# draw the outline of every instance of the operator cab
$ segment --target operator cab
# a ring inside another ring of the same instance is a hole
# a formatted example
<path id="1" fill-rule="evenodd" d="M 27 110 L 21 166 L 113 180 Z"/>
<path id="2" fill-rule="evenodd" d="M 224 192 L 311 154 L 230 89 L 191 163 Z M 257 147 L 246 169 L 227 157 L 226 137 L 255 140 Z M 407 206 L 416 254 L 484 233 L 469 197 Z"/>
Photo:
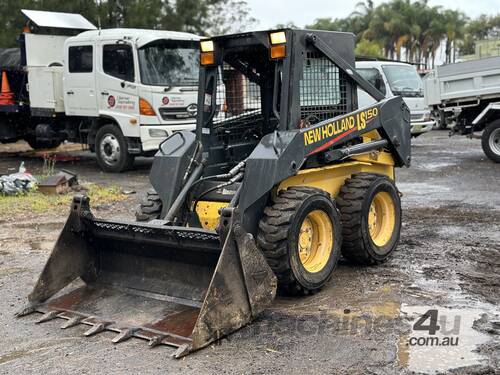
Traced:
<path id="1" fill-rule="evenodd" d="M 217 37 L 201 42 L 201 67 L 200 84 L 205 89 L 198 98 L 198 105 L 202 110 L 198 120 L 198 136 L 203 139 L 202 144 L 210 144 L 209 152 L 211 161 L 207 163 L 224 171 L 247 157 L 264 136 L 273 132 L 306 128 L 325 120 L 350 112 L 357 107 L 351 84 L 340 69 L 332 62 L 306 42 L 306 30 L 291 30 L 287 29 L 268 32 L 257 32 L 232 36 Z M 343 58 L 352 63 L 355 59 L 352 50 L 352 33 L 332 32 L 326 33 L 316 32 L 329 40 L 335 39 L 335 43 L 345 47 L 346 54 Z M 304 72 L 299 76 L 293 73 L 293 69 Z M 219 173 L 213 170 L 206 173 Z M 294 91 L 292 87 L 300 87 Z"/>

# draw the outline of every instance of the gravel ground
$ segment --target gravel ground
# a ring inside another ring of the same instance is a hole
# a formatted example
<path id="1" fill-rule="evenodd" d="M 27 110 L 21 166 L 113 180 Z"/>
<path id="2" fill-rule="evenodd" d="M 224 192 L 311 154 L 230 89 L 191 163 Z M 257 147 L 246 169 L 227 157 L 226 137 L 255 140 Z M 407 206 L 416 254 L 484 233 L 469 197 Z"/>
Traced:
<path id="1" fill-rule="evenodd" d="M 257 321 L 206 349 L 179 360 L 171 359 L 172 349 L 165 346 L 149 349 L 144 341 L 135 339 L 116 345 L 111 344 L 112 333 L 102 333 L 89 338 L 82 337 L 85 327 L 60 330 L 61 321 L 52 321 L 38 325 L 34 325 L 35 315 L 14 319 L 14 313 L 24 304 L 65 220 L 64 215 L 49 213 L 35 217 L 29 213 L 0 222 L 0 373 L 89 374 L 136 374 L 175 373 L 210 374 L 239 373 L 244 374 L 277 373 L 301 374 L 362 373 L 378 374 L 424 372 L 468 374 L 500 374 L 500 167 L 484 157 L 478 141 L 459 137 L 448 138 L 446 131 L 433 131 L 414 140 L 412 168 L 398 170 L 398 186 L 401 191 L 404 213 L 400 245 L 391 260 L 381 266 L 357 268 L 342 261 L 329 285 L 318 294 L 304 298 L 279 298 Z M 119 186 L 123 189 L 138 191 L 126 200 L 96 211 L 96 216 L 131 218 L 141 192 L 149 186 L 147 177 L 152 159 L 139 159 L 136 170 L 120 175 L 100 173 L 92 156 L 88 152 L 68 151 L 66 155 L 79 160 L 57 161 L 56 167 L 76 171 L 82 181 Z M 0 173 L 9 172 L 24 160 L 29 171 L 40 173 L 43 166 L 41 159 L 26 151 L 26 145 L 20 143 L 13 146 L 0 146 Z M 429 309 L 437 310 L 440 329 L 436 335 L 412 328 L 416 320 Z M 456 346 L 428 345 L 428 337 L 458 339 Z"/>

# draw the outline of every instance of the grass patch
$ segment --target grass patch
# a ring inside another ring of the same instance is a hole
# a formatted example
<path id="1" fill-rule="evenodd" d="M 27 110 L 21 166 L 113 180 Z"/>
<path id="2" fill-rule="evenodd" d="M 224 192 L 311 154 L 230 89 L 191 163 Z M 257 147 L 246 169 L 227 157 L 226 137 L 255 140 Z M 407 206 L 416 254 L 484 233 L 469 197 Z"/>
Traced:
<path id="1" fill-rule="evenodd" d="M 0 195 L 0 218 L 4 218 L 19 214 L 26 213 L 41 214 L 51 212 L 58 212 L 62 210 L 68 210 L 73 197 L 76 193 L 71 191 L 67 193 L 59 195 L 46 195 L 36 191 L 31 191 L 25 194 L 16 196 L 4 196 Z M 90 198 L 92 206 L 96 205 L 109 204 L 126 199 L 127 195 L 123 194 L 119 188 L 114 186 L 104 187 L 89 183 L 81 185 L 86 191 L 82 191 L 81 194 L 85 194 Z"/>

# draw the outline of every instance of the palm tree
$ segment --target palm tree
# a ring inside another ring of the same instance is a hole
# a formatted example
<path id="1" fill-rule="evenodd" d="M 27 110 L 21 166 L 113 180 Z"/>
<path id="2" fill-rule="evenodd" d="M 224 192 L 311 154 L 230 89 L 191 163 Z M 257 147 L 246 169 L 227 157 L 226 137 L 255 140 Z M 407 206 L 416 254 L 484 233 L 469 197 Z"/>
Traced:
<path id="1" fill-rule="evenodd" d="M 445 49 L 446 59 L 446 63 L 454 63 L 456 59 L 457 42 L 464 38 L 465 30 L 465 26 L 467 22 L 468 18 L 461 12 L 453 10 L 445 10 L 443 13 L 443 19 L 446 31 L 446 44 Z"/>
<path id="2" fill-rule="evenodd" d="M 376 42 L 383 47 L 385 57 L 393 59 L 396 47 L 395 44 L 398 38 L 393 32 L 393 18 L 392 11 L 388 3 L 383 3 L 376 7 L 367 29 L 362 33 L 362 37 Z"/>
<path id="3" fill-rule="evenodd" d="M 429 14 L 430 23 L 425 33 L 425 47 L 427 55 L 427 60 L 430 56 L 431 62 L 428 67 L 435 68 L 435 60 L 437 51 L 441 45 L 442 40 L 446 37 L 446 28 L 443 15 L 440 7 L 437 6 L 430 9 Z"/>

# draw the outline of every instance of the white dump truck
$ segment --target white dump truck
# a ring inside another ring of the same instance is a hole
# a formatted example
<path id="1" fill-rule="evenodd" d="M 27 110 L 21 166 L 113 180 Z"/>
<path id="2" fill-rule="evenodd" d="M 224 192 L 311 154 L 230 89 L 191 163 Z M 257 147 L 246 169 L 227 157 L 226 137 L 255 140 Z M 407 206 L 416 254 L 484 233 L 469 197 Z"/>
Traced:
<path id="1" fill-rule="evenodd" d="M 356 62 L 356 71 L 360 74 L 387 97 L 401 96 L 410 110 L 411 122 L 411 134 L 413 138 L 431 130 L 435 123 L 431 117 L 431 113 L 424 100 L 423 82 L 414 65 L 405 63 L 387 60 L 364 60 L 360 58 Z M 373 104 L 373 98 L 364 91 L 358 88 L 358 106 L 363 107 Z"/>
<path id="2" fill-rule="evenodd" d="M 489 159 L 500 164 L 500 56 L 440 66 L 424 78 L 425 96 L 427 104 L 436 115 L 443 129 L 448 125 L 453 125 L 451 134 L 467 135 L 472 138 L 481 137 L 483 151 Z"/>
<path id="3" fill-rule="evenodd" d="M 66 140 L 85 144 L 95 153 L 99 164 L 105 172 L 120 172 L 131 167 L 136 155 L 154 155 L 162 141 L 176 131 L 194 128 L 197 109 L 197 94 L 199 57 L 198 36 L 188 33 L 132 29 L 116 29 L 98 30 L 81 15 L 73 14 L 23 10 L 28 22 L 20 38 L 20 51 L 0 51 L 0 68 L 2 72 L 0 99 L 0 141 L 5 143 L 25 139 L 34 149 L 54 147 Z"/>

